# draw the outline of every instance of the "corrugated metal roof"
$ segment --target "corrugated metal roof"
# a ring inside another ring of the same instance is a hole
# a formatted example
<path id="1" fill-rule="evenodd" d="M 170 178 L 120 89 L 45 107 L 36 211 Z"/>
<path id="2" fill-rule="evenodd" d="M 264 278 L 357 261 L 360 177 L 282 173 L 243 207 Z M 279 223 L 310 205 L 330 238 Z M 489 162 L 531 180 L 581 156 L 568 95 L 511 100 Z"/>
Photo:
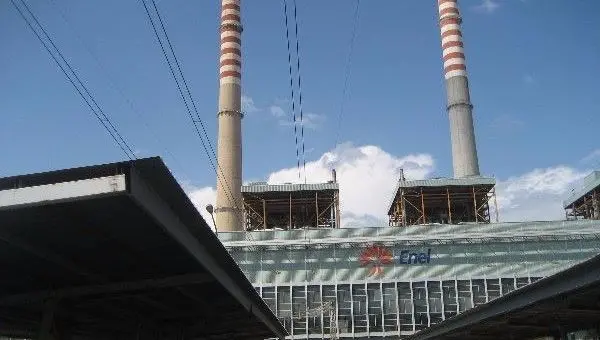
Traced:
<path id="1" fill-rule="evenodd" d="M 440 178 L 421 180 L 399 181 L 392 197 L 388 205 L 388 213 L 391 212 L 394 203 L 398 195 L 398 190 L 402 188 L 429 187 L 437 187 L 460 186 L 468 186 L 487 185 L 494 186 L 496 182 L 495 178 L 476 176 L 477 177 L 455 178 Z"/>
<path id="2" fill-rule="evenodd" d="M 563 207 L 566 208 L 591 191 L 595 188 L 600 186 L 600 171 L 594 171 L 589 175 L 584 178 L 583 187 L 578 190 L 574 190 L 570 196 L 563 202 Z"/>
<path id="3" fill-rule="evenodd" d="M 484 240 L 490 238 L 536 237 L 565 238 L 580 238 L 586 235 L 599 235 L 600 221 L 590 220 L 573 221 L 514 222 L 482 224 L 473 223 L 454 225 L 421 225 L 406 227 L 371 227 L 355 228 L 294 230 L 290 231 L 272 230 L 249 232 L 220 232 L 218 238 L 227 246 L 243 246 L 251 243 L 255 245 L 302 244 L 309 243 L 313 244 L 336 243 L 399 241 L 416 241 L 431 242 L 435 240 L 468 239 L 474 240 L 479 239 Z"/>
<path id="4" fill-rule="evenodd" d="M 326 183 L 304 184 L 261 184 L 255 184 L 245 185 L 241 188 L 242 193 L 253 193 L 276 192 L 285 192 L 308 191 L 336 190 L 339 190 L 339 183 Z"/>
<path id="5" fill-rule="evenodd" d="M 429 179 L 423 180 L 401 181 L 398 182 L 398 188 L 421 187 L 433 187 L 456 186 L 461 186 L 484 185 L 495 185 L 496 182 L 494 178 L 488 177 L 481 177 L 477 177 L 457 178 L 449 178 Z"/>

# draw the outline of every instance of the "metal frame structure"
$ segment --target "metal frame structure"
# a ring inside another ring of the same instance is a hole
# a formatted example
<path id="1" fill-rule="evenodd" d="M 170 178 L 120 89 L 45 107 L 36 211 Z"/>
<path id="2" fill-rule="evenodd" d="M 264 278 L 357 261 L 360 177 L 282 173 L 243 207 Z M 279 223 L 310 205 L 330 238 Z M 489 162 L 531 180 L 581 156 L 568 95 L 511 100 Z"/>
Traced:
<path id="1" fill-rule="evenodd" d="M 86 340 L 135 338 L 142 339 L 177 339 L 219 339 L 228 338 L 263 339 L 268 336 L 285 337 L 286 331 L 209 227 L 160 158 L 156 157 L 131 161 L 4 178 L 0 178 L 0 266 L 11 277 L 0 281 L 0 336 L 47 339 L 77 339 Z"/>
<path id="2" fill-rule="evenodd" d="M 471 179 L 438 179 L 419 181 L 406 181 L 401 179 L 394 197 L 388 211 L 388 220 L 389 226 L 406 226 L 435 223 L 440 224 L 455 224 L 467 222 L 484 223 L 491 223 L 493 218 L 497 223 L 499 219 L 495 188 L 495 181 L 492 179 L 479 177 Z M 491 214 L 495 213 L 494 219 Z M 493 211 L 490 205 L 494 206 Z"/>
<path id="3" fill-rule="evenodd" d="M 293 284 L 273 286 L 258 286 L 257 290 L 285 326 L 290 335 L 286 339 L 302 339 L 323 338 L 334 339 L 351 338 L 355 339 L 372 338 L 394 338 L 406 336 L 493 300 L 542 278 L 541 277 L 475 277 L 468 279 L 431 279 L 404 281 L 391 281 L 385 280 L 372 282 Z M 307 292 L 310 287 L 321 293 L 320 297 L 322 301 L 324 288 L 336 291 L 334 301 L 330 300 L 321 303 L 319 307 L 308 309 L 309 302 L 306 293 L 302 302 L 292 292 L 299 291 Z M 479 299 L 475 303 L 472 288 L 460 292 L 457 287 L 472 287 L 474 282 L 483 283 L 483 294 L 476 295 Z M 307 321 L 312 317 L 316 317 L 320 333 L 311 332 Z M 383 312 L 386 304 L 393 312 L 392 322 L 386 322 L 385 316 L 392 314 Z M 349 322 L 340 324 L 338 318 L 342 315 Z M 324 320 L 329 320 L 332 327 L 324 327 Z M 369 313 L 376 309 L 382 312 L 377 314 Z M 339 307 L 344 302 L 350 307 Z M 384 287 L 389 289 L 384 294 Z M 498 292 L 493 295 L 487 292 Z M 336 320 L 334 325 L 330 320 Z"/>
<path id="4" fill-rule="evenodd" d="M 271 185 L 261 182 L 241 187 L 242 191 L 244 210 L 244 218 L 245 230 L 249 231 L 278 229 L 283 230 L 310 228 L 339 228 L 340 223 L 339 192 L 339 187 L 337 183 L 332 182 L 320 184 L 299 184 Z"/>
<path id="5" fill-rule="evenodd" d="M 574 190 L 569 198 L 562 203 L 565 210 L 566 219 L 569 220 L 588 219 L 595 220 L 600 220 L 600 171 L 594 171 L 583 179 L 583 187 L 578 190 Z"/>

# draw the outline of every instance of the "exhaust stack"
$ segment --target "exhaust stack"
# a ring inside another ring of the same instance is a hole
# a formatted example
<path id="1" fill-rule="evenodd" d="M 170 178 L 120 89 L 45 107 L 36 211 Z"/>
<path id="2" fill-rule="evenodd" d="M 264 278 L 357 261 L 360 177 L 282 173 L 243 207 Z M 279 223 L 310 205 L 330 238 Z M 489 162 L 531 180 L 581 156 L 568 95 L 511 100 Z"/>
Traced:
<path id="1" fill-rule="evenodd" d="M 440 23 L 445 78 L 447 95 L 447 108 L 450 124 L 454 178 L 459 178 L 473 176 L 480 176 L 473 123 L 472 108 L 469 91 L 464 50 L 460 25 L 462 21 L 459 12 L 457 0 L 438 0 L 439 19 Z"/>
<path id="2" fill-rule="evenodd" d="M 243 115 L 241 111 L 241 38 L 242 28 L 240 14 L 240 0 L 222 0 L 221 22 L 220 29 L 220 86 L 219 90 L 217 160 L 218 164 L 217 177 L 216 208 L 214 209 L 216 216 L 216 227 L 218 231 L 243 231 L 242 218 L 243 211 L 241 190 L 242 182 L 242 149 L 241 120 Z"/>

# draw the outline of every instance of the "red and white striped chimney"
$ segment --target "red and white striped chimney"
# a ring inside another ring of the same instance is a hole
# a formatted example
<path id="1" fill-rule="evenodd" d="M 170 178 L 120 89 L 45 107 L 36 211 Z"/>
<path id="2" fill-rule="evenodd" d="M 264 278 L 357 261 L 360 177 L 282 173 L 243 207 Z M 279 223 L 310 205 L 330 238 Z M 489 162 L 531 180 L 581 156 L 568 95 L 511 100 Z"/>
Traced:
<path id="1" fill-rule="evenodd" d="M 243 231 L 242 218 L 242 197 L 241 193 L 242 179 L 242 147 L 241 120 L 243 115 L 241 109 L 241 37 L 242 29 L 240 13 L 240 0 L 222 0 L 220 35 L 220 77 L 218 127 L 218 156 L 216 206 L 214 210 L 216 215 L 216 227 L 218 231 Z"/>
<path id="2" fill-rule="evenodd" d="M 460 25 L 462 21 L 459 11 L 457 0 L 438 0 L 438 6 L 441 34 L 445 78 L 447 94 L 447 107 L 450 123 L 453 163 L 454 177 L 458 178 L 479 175 L 479 168 L 473 123 L 472 108 L 469 91 L 464 50 Z"/>

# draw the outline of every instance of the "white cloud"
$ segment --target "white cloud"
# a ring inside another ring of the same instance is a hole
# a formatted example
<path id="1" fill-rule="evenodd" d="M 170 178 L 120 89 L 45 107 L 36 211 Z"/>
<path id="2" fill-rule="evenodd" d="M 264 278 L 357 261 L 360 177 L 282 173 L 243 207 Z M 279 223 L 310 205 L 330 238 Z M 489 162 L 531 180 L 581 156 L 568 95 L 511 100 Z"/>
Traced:
<path id="1" fill-rule="evenodd" d="M 496 11 L 500 6 L 496 1 L 492 0 L 482 0 L 481 4 L 474 6 L 473 9 L 479 12 L 482 12 L 490 14 Z"/>
<path id="2" fill-rule="evenodd" d="M 595 161 L 600 161 L 600 149 L 596 149 L 590 153 L 581 160 L 584 163 L 592 163 Z"/>
<path id="3" fill-rule="evenodd" d="M 241 100 L 242 110 L 245 114 L 257 112 L 261 110 L 255 104 L 253 98 L 250 97 L 245 95 L 242 95 Z"/>
<path id="4" fill-rule="evenodd" d="M 306 177 L 308 183 L 322 183 L 331 179 L 331 169 L 336 169 L 337 179 L 340 184 L 342 227 L 370 227 L 387 225 L 387 208 L 394 192 L 399 175 L 399 169 L 403 167 L 407 180 L 423 179 L 432 174 L 435 164 L 433 158 L 427 154 L 414 154 L 403 156 L 395 156 L 374 145 L 355 146 L 348 144 L 343 144 L 326 153 L 317 159 L 306 164 Z M 589 171 L 565 166 L 556 166 L 543 169 L 536 169 L 521 175 L 511 177 L 505 180 L 499 180 L 497 184 L 497 196 L 501 221 L 564 220 L 562 202 L 574 186 L 576 188 Z M 189 187 L 187 191 L 191 199 L 207 222 L 212 228 L 212 219 L 205 209 L 206 204 L 215 204 L 215 191 L 212 187 L 198 188 Z M 298 171 L 295 166 L 273 172 L 267 177 L 270 184 L 290 182 L 298 183 Z"/>
<path id="5" fill-rule="evenodd" d="M 506 180 L 497 182 L 497 194 L 501 221 L 554 220 L 564 219 L 564 211 L 561 203 L 567 195 L 588 172 L 565 166 L 557 166 L 544 169 L 537 169 L 516 177 L 511 177 Z"/>
<path id="6" fill-rule="evenodd" d="M 212 219 L 209 213 L 207 212 L 206 207 L 209 204 L 215 206 L 216 198 L 216 190 L 212 187 L 207 187 L 201 188 L 188 187 L 186 190 L 190 199 L 191 200 L 206 222 L 211 228 L 214 232 L 214 227 Z"/>
<path id="7" fill-rule="evenodd" d="M 270 112 L 274 117 L 278 118 L 282 118 L 286 116 L 286 112 L 279 106 L 276 105 L 272 105 L 270 108 Z"/>
<path id="8" fill-rule="evenodd" d="M 318 183 L 328 181 L 331 177 L 331 169 L 336 169 L 337 179 L 340 184 L 340 208 L 342 212 L 342 226 L 356 226 L 357 222 L 369 221 L 369 224 L 362 224 L 362 226 L 384 226 L 389 202 L 394 192 L 399 175 L 398 170 L 402 167 L 405 171 L 405 176 L 410 179 L 422 179 L 432 172 L 434 164 L 433 158 L 426 154 L 418 154 L 399 157 L 390 154 L 378 147 L 369 145 L 357 147 L 348 144 L 344 144 L 331 151 L 324 154 L 318 160 L 306 163 L 306 175 L 308 182 Z M 268 179 L 268 183 L 298 182 L 298 171 L 296 167 L 280 170 L 271 174 Z M 374 225 L 375 221 L 379 221 L 378 225 Z"/>
<path id="9" fill-rule="evenodd" d="M 322 126 L 326 118 L 325 116 L 309 112 L 304 114 L 301 121 L 298 113 L 296 117 L 296 122 L 298 125 L 303 124 L 305 128 L 310 129 L 317 129 Z M 272 116 L 277 119 L 279 125 L 284 126 L 293 126 L 293 120 L 290 114 L 284 110 L 281 106 L 277 105 L 272 105 L 269 109 Z"/>

